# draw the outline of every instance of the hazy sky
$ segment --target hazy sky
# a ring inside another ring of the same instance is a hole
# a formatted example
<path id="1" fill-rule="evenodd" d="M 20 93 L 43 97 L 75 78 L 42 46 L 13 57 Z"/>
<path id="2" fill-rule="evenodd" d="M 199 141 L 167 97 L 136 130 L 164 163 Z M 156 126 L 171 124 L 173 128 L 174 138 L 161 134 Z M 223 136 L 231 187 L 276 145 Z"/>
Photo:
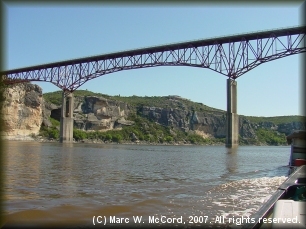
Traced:
<path id="1" fill-rule="evenodd" d="M 290 4 L 279 3 L 271 5 L 258 3 L 253 5 L 238 3 L 225 5 L 209 3 L 205 4 L 200 3 L 186 4 L 173 3 L 163 4 L 91 4 L 59 4 L 13 4 L 5 3 L 5 70 L 35 65 L 138 48 L 199 39 L 287 27 L 297 26 L 301 24 L 300 16 L 302 1 L 296 1 Z M 122 71 L 106 75 L 90 81 L 79 88 L 110 95 L 133 96 L 155 96 L 178 95 L 196 102 L 200 102 L 212 107 L 226 110 L 226 77 L 211 70 L 198 68 L 171 66 L 169 67 L 159 67 Z M 300 89 L 301 65 L 301 55 L 294 55 L 263 64 L 259 66 L 237 79 L 238 89 L 238 114 L 253 116 L 301 115 L 303 111 L 300 104 L 302 93 Z M 60 90 L 51 83 L 36 83 L 42 87 L 44 93 Z"/>

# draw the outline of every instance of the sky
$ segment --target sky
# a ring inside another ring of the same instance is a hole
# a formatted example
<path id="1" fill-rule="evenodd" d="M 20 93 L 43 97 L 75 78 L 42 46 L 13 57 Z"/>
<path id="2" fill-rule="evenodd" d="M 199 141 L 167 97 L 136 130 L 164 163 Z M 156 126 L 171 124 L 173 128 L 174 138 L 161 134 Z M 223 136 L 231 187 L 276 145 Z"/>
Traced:
<path id="1" fill-rule="evenodd" d="M 273 4 L 247 4 L 242 2 L 233 4 L 212 4 L 214 2 L 185 4 L 180 3 L 154 4 L 143 4 L 139 3 L 127 4 L 94 3 L 88 4 L 83 3 L 73 4 L 21 4 L 5 2 L 4 42 L 4 70 L 12 69 L 115 52 L 140 48 L 207 38 L 301 25 L 301 10 L 303 1 L 295 1 L 291 3 L 280 2 Z M 105 75 L 87 82 L 79 88 L 110 95 L 133 96 L 158 96 L 177 95 L 219 109 L 226 110 L 226 77 L 209 69 L 177 66 L 157 67 L 122 71 Z M 262 116 L 305 115 L 301 100 L 304 92 L 301 88 L 301 63 L 302 55 L 298 54 L 269 62 L 263 64 L 248 72 L 237 79 L 238 101 L 238 114 L 250 116 Z M 60 90 L 56 86 L 50 83 L 34 82 L 42 87 L 43 93 Z"/>

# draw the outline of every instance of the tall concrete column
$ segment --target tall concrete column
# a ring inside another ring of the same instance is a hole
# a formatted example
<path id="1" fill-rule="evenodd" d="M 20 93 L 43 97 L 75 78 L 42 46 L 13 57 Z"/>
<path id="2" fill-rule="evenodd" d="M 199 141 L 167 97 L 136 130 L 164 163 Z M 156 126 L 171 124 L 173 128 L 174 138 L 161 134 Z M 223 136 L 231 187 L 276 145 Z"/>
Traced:
<path id="1" fill-rule="evenodd" d="M 63 91 L 62 96 L 62 106 L 61 110 L 60 127 L 60 141 L 61 143 L 66 142 L 72 142 L 73 140 L 73 118 L 74 102 L 74 98 L 72 93 Z"/>
<path id="2" fill-rule="evenodd" d="M 238 133 L 239 133 L 238 129 L 239 121 L 239 117 L 237 113 L 237 82 L 231 79 L 227 79 L 227 110 L 226 131 L 226 147 L 234 147 L 238 146 Z"/>

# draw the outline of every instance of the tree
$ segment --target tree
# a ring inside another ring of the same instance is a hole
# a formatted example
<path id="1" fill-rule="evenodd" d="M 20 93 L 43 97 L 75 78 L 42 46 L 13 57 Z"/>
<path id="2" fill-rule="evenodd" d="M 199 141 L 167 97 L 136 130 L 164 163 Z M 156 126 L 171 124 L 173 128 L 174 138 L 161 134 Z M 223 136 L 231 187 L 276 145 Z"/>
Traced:
<path id="1" fill-rule="evenodd" d="M 87 134 L 83 131 L 76 129 L 74 129 L 73 132 L 73 136 L 77 141 L 82 140 L 87 138 Z"/>
<path id="2" fill-rule="evenodd" d="M 49 138 L 58 139 L 59 137 L 59 132 L 56 128 L 52 128 L 48 130 Z"/>
<path id="3" fill-rule="evenodd" d="M 165 141 L 169 142 L 168 143 L 172 141 L 173 141 L 173 137 L 171 136 L 167 136 L 165 139 Z"/>
<path id="4" fill-rule="evenodd" d="M 119 142 L 117 143 L 121 142 L 122 138 L 123 137 L 119 134 L 116 134 L 112 136 L 112 140 L 115 142 Z"/>
<path id="5" fill-rule="evenodd" d="M 105 140 L 109 141 L 112 140 L 112 135 L 111 134 L 107 134 L 105 137 Z"/>

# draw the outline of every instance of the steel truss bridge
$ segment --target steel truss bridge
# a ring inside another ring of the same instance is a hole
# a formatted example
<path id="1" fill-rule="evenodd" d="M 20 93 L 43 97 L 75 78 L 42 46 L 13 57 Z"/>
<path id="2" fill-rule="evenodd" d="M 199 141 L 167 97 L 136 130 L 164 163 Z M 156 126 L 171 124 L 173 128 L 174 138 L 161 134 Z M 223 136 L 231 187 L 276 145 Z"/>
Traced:
<path id="1" fill-rule="evenodd" d="M 305 38 L 305 34 L 306 26 L 295 27 L 243 34 L 213 38 L 158 46 L 138 49 L 107 54 L 34 66 L 5 71 L 1 73 L 6 83 L 13 83 L 27 81 L 39 81 L 50 82 L 63 90 L 72 92 L 88 81 L 107 74 L 125 70 L 161 66 L 185 66 L 207 68 L 226 76 L 234 80 L 247 72 L 263 63 L 288 56 L 304 52 L 306 51 Z"/>
<path id="2" fill-rule="evenodd" d="M 300 53 L 306 52 L 306 40 L 305 38 L 306 26 L 295 27 L 272 30 L 213 38 L 158 46 L 125 51 L 83 58 L 52 63 L 10 70 L 1 72 L 1 79 L 7 84 L 13 84 L 22 82 L 39 81 L 50 82 L 63 90 L 61 118 L 60 123 L 60 142 L 71 142 L 73 138 L 73 94 L 72 92 L 88 81 L 107 74 L 125 70 L 162 66 L 186 66 L 204 68 L 210 69 L 227 77 L 227 110 L 226 133 L 226 147 L 238 146 L 238 128 L 239 118 L 237 112 L 237 83 L 236 79 L 259 65 L 273 60 Z"/>

